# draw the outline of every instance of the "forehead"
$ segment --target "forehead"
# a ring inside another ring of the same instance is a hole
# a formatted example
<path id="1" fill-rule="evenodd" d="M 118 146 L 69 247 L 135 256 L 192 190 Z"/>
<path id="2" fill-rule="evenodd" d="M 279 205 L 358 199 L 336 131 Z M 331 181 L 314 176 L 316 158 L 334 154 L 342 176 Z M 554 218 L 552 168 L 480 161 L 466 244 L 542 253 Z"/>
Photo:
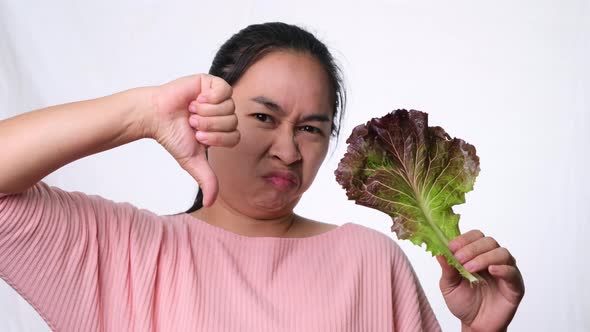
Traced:
<path id="1" fill-rule="evenodd" d="M 308 54 L 290 51 L 275 51 L 266 55 L 254 63 L 244 74 L 234 86 L 234 94 L 247 98 L 262 96 L 272 99 L 287 111 L 298 110 L 302 111 L 325 112 L 331 116 L 333 108 L 332 94 L 327 73 L 318 60 Z"/>

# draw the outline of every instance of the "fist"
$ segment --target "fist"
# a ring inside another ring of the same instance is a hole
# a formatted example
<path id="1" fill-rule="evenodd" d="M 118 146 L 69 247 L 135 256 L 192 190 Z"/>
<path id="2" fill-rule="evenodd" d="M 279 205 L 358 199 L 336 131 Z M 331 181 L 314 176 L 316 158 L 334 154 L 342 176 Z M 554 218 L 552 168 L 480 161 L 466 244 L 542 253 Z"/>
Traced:
<path id="1" fill-rule="evenodd" d="M 175 159 L 198 183 L 204 194 L 203 206 L 210 206 L 215 200 L 218 190 L 218 181 L 206 158 L 206 148 L 209 146 L 234 147 L 239 141 L 240 136 L 237 130 L 237 118 L 235 114 L 235 107 L 232 98 L 232 87 L 222 79 L 211 75 L 201 74 L 180 78 L 156 88 L 153 95 L 152 110 L 154 120 L 151 126 L 152 137 L 162 145 Z"/>

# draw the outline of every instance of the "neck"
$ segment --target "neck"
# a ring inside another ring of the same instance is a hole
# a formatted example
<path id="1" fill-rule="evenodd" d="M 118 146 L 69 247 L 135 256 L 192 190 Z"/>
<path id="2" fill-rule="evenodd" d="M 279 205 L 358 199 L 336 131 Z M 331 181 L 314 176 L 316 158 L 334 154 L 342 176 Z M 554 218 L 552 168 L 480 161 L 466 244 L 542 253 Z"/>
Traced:
<path id="1" fill-rule="evenodd" d="M 258 219 L 250 217 L 239 212 L 229 206 L 218 197 L 214 204 L 209 207 L 204 207 L 190 214 L 192 216 L 210 224 L 240 235 L 252 237 L 289 237 L 293 230 L 298 216 L 291 211 L 286 214 L 267 219 Z"/>

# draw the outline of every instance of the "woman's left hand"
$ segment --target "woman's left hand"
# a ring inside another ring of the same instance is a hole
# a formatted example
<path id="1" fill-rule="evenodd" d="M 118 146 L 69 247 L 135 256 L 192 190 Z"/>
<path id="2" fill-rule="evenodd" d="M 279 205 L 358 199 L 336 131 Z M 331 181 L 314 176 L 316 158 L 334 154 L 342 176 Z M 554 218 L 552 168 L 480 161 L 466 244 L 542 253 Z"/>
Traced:
<path id="1" fill-rule="evenodd" d="M 506 248 L 500 247 L 493 238 L 484 236 L 482 232 L 477 230 L 473 230 L 457 237 L 449 243 L 449 248 L 462 265 L 469 271 L 478 273 L 484 280 L 475 285 L 470 285 L 469 281 L 461 276 L 456 269 L 449 265 L 442 256 L 436 256 L 442 268 L 442 276 L 440 280 L 440 288 L 448 307 L 453 314 L 462 321 L 463 327 L 475 331 L 504 331 L 512 319 L 524 294 L 524 285 L 522 276 L 516 265 L 515 259 Z"/>

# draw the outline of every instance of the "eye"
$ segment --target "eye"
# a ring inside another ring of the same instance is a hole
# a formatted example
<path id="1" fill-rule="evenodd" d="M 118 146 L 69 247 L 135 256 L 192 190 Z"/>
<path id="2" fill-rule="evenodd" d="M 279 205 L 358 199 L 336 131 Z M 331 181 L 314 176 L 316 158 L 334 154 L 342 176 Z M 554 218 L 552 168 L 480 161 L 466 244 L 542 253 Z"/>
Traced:
<path id="1" fill-rule="evenodd" d="M 273 119 L 270 115 L 262 113 L 256 113 L 252 115 L 253 117 L 262 122 L 264 122 L 269 123 L 273 121 Z"/>
<path id="2" fill-rule="evenodd" d="M 316 127 L 308 125 L 304 125 L 299 128 L 302 132 L 303 131 L 315 134 L 323 135 L 323 134 L 322 130 Z"/>

